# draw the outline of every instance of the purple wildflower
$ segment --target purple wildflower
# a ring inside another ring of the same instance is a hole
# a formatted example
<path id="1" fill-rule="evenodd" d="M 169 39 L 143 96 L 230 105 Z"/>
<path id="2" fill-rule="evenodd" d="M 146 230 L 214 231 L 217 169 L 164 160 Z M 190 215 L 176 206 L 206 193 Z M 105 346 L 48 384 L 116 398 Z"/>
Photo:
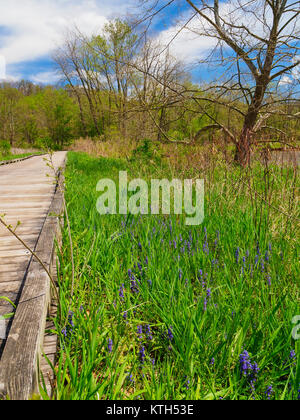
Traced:
<path id="1" fill-rule="evenodd" d="M 70 311 L 69 312 L 68 321 L 70 326 L 73 328 L 74 326 L 73 318 L 74 314 L 74 312 Z"/>
<path id="2" fill-rule="evenodd" d="M 256 380 L 255 379 L 251 379 L 249 383 L 252 395 L 252 398 L 255 399 L 254 397 L 255 391 L 255 384 Z"/>
<path id="3" fill-rule="evenodd" d="M 272 399 L 271 398 L 272 392 L 273 394 L 273 389 L 272 385 L 270 385 L 265 392 L 266 395 L 268 400 Z"/>
<path id="4" fill-rule="evenodd" d="M 143 345 L 140 349 L 139 353 L 140 359 L 141 364 L 143 365 L 145 360 L 145 348 Z"/>
<path id="5" fill-rule="evenodd" d="M 256 248 L 257 254 L 260 255 L 260 246 L 258 241 L 257 240 Z"/>
<path id="6" fill-rule="evenodd" d="M 171 325 L 168 329 L 167 337 L 169 341 L 172 341 L 174 337 L 173 334 L 173 328 Z"/>
<path id="7" fill-rule="evenodd" d="M 109 353 L 111 353 L 113 349 L 113 342 L 111 338 L 109 338 L 108 341 L 108 349 Z"/>
<path id="8" fill-rule="evenodd" d="M 131 286 L 130 286 L 132 294 L 133 293 L 139 293 L 139 289 L 137 285 L 137 282 L 133 280 L 131 282 Z"/>
<path id="9" fill-rule="evenodd" d="M 143 330 L 142 325 L 138 325 L 137 329 L 137 333 L 140 340 L 143 338 L 142 333 L 143 335 Z"/>
<path id="10" fill-rule="evenodd" d="M 134 378 L 132 374 L 130 374 L 127 376 L 127 380 L 131 383 L 134 383 Z"/>
<path id="11" fill-rule="evenodd" d="M 294 366 L 296 365 L 296 354 L 294 350 L 291 350 L 289 356 Z"/>
<path id="12" fill-rule="evenodd" d="M 203 252 L 207 255 L 209 255 L 209 247 L 207 242 L 204 242 L 203 247 Z"/>
<path id="13" fill-rule="evenodd" d="M 135 278 L 135 277 L 131 269 L 128 269 L 128 275 L 130 280 L 134 280 Z"/>
<path id="14" fill-rule="evenodd" d="M 185 386 L 183 387 L 187 390 L 189 390 L 190 381 L 187 377 L 186 375 L 185 377 L 186 381 L 183 386 Z"/>
<path id="15" fill-rule="evenodd" d="M 251 365 L 250 356 L 249 358 L 249 354 L 245 349 L 240 355 L 239 362 L 240 360 L 240 370 L 243 375 L 247 375 L 250 369 Z"/>
<path id="16" fill-rule="evenodd" d="M 65 338 L 70 334 L 72 334 L 74 326 L 73 317 L 75 312 L 69 311 L 68 320 L 66 327 L 61 330 L 63 331 L 61 331 Z"/>
<path id="17" fill-rule="evenodd" d="M 240 249 L 238 246 L 235 252 L 235 258 L 237 265 L 239 263 Z"/>
<path id="18" fill-rule="evenodd" d="M 256 376 L 259 371 L 259 367 L 257 363 L 255 361 L 251 366 L 251 370 L 253 375 Z"/>
<path id="19" fill-rule="evenodd" d="M 148 340 L 151 341 L 153 338 L 151 331 L 150 325 L 146 325 L 146 335 Z"/>
<path id="20" fill-rule="evenodd" d="M 260 369 L 258 365 L 255 361 L 252 365 L 249 354 L 245 349 L 240 355 L 240 369 L 241 375 L 242 375 L 246 377 L 250 387 L 253 399 L 254 399 L 255 388 L 255 384 L 257 380 L 257 375 Z"/>
<path id="21" fill-rule="evenodd" d="M 122 301 L 124 298 L 124 285 L 123 283 L 120 287 L 119 292 L 119 296 Z"/>

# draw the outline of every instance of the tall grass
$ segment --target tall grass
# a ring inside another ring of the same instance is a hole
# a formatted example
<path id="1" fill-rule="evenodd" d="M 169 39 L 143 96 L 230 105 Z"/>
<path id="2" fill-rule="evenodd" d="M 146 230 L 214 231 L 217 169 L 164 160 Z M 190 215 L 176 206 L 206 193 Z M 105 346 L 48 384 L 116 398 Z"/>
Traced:
<path id="1" fill-rule="evenodd" d="M 268 173 L 258 164 L 250 174 L 227 166 L 220 161 L 206 168 L 193 167 L 182 169 L 170 164 L 161 156 L 144 157 L 138 154 L 131 160 L 96 158 L 73 152 L 69 155 L 66 176 L 66 194 L 74 248 L 75 272 L 75 289 L 71 297 L 72 272 L 67 233 L 64 238 L 64 250 L 60 257 L 59 277 L 61 308 L 56 323 L 60 344 L 53 399 L 299 399 L 300 378 L 299 343 L 292 338 L 292 318 L 299 313 L 299 275 L 296 221 L 298 208 L 292 205 L 287 216 L 285 205 L 281 200 L 285 182 L 288 187 L 295 186 L 294 172 L 288 169 L 268 168 Z M 181 176 L 185 177 L 204 176 L 206 181 L 205 221 L 202 226 L 186 227 L 182 216 L 139 216 L 99 215 L 96 210 L 97 193 L 96 186 L 99 179 L 109 177 L 117 181 L 119 170 L 127 170 L 131 178 L 139 177 L 150 178 Z M 271 181 L 266 178 L 272 173 Z"/>
<path id="2" fill-rule="evenodd" d="M 11 154 L 5 155 L 1 155 L 1 152 L 0 155 L 0 162 L 2 161 L 6 161 L 11 160 L 23 158 L 30 156 L 31 156 L 31 153 L 27 153 L 15 155 Z"/>

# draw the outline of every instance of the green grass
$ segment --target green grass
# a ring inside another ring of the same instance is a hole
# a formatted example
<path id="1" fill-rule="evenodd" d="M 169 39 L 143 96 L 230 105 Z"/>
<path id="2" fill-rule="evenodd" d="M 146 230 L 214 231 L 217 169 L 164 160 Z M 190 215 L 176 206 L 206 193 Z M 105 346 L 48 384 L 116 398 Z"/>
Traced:
<path id="1" fill-rule="evenodd" d="M 0 154 L 0 162 L 3 161 L 13 160 L 27 157 L 32 155 L 32 153 L 25 153 L 23 154 L 13 155 L 9 154 L 11 155 L 6 155 L 4 156 Z"/>
<path id="2" fill-rule="evenodd" d="M 299 313 L 299 275 L 297 238 L 283 215 L 274 216 L 269 206 L 250 201 L 241 186 L 232 188 L 240 175 L 239 169 L 226 174 L 221 167 L 216 166 L 214 174 L 207 179 L 206 192 L 205 221 L 201 226 L 186 227 L 181 216 L 142 216 L 99 215 L 96 210 L 97 193 L 96 186 L 99 179 L 108 177 L 117 180 L 119 170 L 127 170 L 131 178 L 142 176 L 147 179 L 174 176 L 176 171 L 160 161 L 149 162 L 91 158 L 84 154 L 69 153 L 66 175 L 66 195 L 74 248 L 75 274 L 74 296 L 70 296 L 72 273 L 67 231 L 64 235 L 64 250 L 60 258 L 59 278 L 61 303 L 60 315 L 56 321 L 60 342 L 59 360 L 55 368 L 57 381 L 54 394 L 55 399 L 254 399 L 266 399 L 267 387 L 272 386 L 271 399 L 297 399 L 300 380 L 299 343 L 292 339 L 292 318 Z M 260 368 L 257 374 L 241 375 L 240 356 L 246 350 L 252 363 L 256 362 Z M 258 191 L 263 192 L 262 171 L 257 167 L 253 181 Z M 280 173 L 278 173 L 273 191 L 281 191 Z"/>

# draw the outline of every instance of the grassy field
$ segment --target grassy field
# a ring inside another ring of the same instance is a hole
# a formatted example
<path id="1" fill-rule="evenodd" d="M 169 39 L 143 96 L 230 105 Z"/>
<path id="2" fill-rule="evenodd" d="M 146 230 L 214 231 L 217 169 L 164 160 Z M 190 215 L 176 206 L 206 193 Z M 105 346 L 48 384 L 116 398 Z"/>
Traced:
<path id="1" fill-rule="evenodd" d="M 3 161 L 5 161 L 17 159 L 26 157 L 31 155 L 31 153 L 23 153 L 25 154 L 11 155 L 13 154 L 6 155 L 4 156 L 0 154 L 0 162 Z"/>
<path id="2" fill-rule="evenodd" d="M 56 371 L 55 399 L 258 399 L 299 399 L 300 385 L 299 341 L 292 339 L 293 317 L 300 314 L 299 299 L 298 230 L 294 219 L 299 216 L 295 194 L 297 183 L 293 169 L 254 167 L 251 174 L 218 161 L 203 170 L 193 166 L 181 168 L 156 155 L 150 156 L 149 151 L 140 150 L 129 159 L 94 158 L 82 153 L 69 152 L 66 173 L 66 195 L 73 246 L 74 268 L 73 272 L 69 236 L 66 227 L 59 275 L 61 306 L 56 324 L 60 340 L 59 356 Z M 185 226 L 183 216 L 143 216 L 99 215 L 96 210 L 96 185 L 100 178 L 111 178 L 117 182 L 119 170 L 127 170 L 130 178 L 182 178 L 205 177 L 205 223 L 194 227 Z"/>

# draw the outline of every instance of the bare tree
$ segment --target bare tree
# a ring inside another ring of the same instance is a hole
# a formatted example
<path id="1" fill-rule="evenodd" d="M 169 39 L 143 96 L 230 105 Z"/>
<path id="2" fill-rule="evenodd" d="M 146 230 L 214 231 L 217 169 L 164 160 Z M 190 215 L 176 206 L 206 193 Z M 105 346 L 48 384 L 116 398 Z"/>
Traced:
<path id="1" fill-rule="evenodd" d="M 210 83 L 205 92 L 200 96 L 195 94 L 193 98 L 206 113 L 203 101 L 209 101 L 217 103 L 240 114 L 243 122 L 240 133 L 235 134 L 217 120 L 212 119 L 212 127 L 218 126 L 225 131 L 230 138 L 236 145 L 235 159 L 243 166 L 249 162 L 251 147 L 254 140 L 254 134 L 267 127 L 266 122 L 280 103 L 299 100 L 295 91 L 286 92 L 284 85 L 291 84 L 295 79 L 295 73 L 300 63 L 300 49 L 299 1 L 287 0 L 229 0 L 225 3 L 221 3 L 217 0 L 208 2 L 201 0 L 197 1 L 185 0 L 185 4 L 191 8 L 191 15 L 189 19 L 189 24 L 185 23 L 184 27 L 199 35 L 212 38 L 215 42 L 215 47 L 206 60 L 198 60 L 202 64 L 211 64 L 222 67 L 223 75 L 214 83 Z M 157 0 L 153 3 L 146 1 L 141 2 L 149 5 L 144 19 L 152 19 L 162 8 L 161 2 Z M 164 6 L 170 7 L 176 3 L 175 0 Z"/>
<path id="2" fill-rule="evenodd" d="M 66 38 L 64 46 L 57 50 L 53 57 L 61 73 L 78 100 L 82 124 L 84 124 L 84 116 L 82 102 L 82 92 L 87 100 L 91 117 L 98 135 L 104 133 L 106 126 L 106 120 L 108 126 L 114 123 L 114 118 L 116 114 L 119 131 L 125 136 L 126 130 L 125 122 L 126 118 L 128 97 L 130 89 L 129 82 L 130 62 L 135 53 L 134 45 L 136 37 L 127 23 L 120 20 L 114 20 L 105 25 L 101 32 L 92 36 L 87 36 L 75 28 Z"/>
<path id="3" fill-rule="evenodd" d="M 178 94 L 179 85 L 184 79 L 186 75 L 184 67 L 180 61 L 170 55 L 169 51 L 165 51 L 165 53 L 161 55 L 161 45 L 152 39 L 146 38 L 135 60 L 129 64 L 135 70 L 131 72 L 131 83 L 134 88 L 136 97 L 139 103 L 140 111 L 143 115 L 144 127 L 148 121 L 155 127 L 157 134 L 156 139 L 161 142 L 169 140 L 167 133 L 169 127 L 172 122 L 170 112 L 171 109 L 183 107 L 183 103 L 186 98 L 182 97 Z M 175 116 L 177 120 L 182 116 L 182 112 Z"/>
<path id="4" fill-rule="evenodd" d="M 67 35 L 64 45 L 58 49 L 56 51 L 53 55 L 53 59 L 56 64 L 58 69 L 77 99 L 80 111 L 80 119 L 84 134 L 87 135 L 86 123 L 84 117 L 81 90 L 83 90 L 88 101 L 90 110 L 97 133 L 100 134 L 97 121 L 97 118 L 94 105 L 88 83 L 86 83 L 86 78 L 83 70 L 82 44 L 79 35 L 76 30 Z"/>

